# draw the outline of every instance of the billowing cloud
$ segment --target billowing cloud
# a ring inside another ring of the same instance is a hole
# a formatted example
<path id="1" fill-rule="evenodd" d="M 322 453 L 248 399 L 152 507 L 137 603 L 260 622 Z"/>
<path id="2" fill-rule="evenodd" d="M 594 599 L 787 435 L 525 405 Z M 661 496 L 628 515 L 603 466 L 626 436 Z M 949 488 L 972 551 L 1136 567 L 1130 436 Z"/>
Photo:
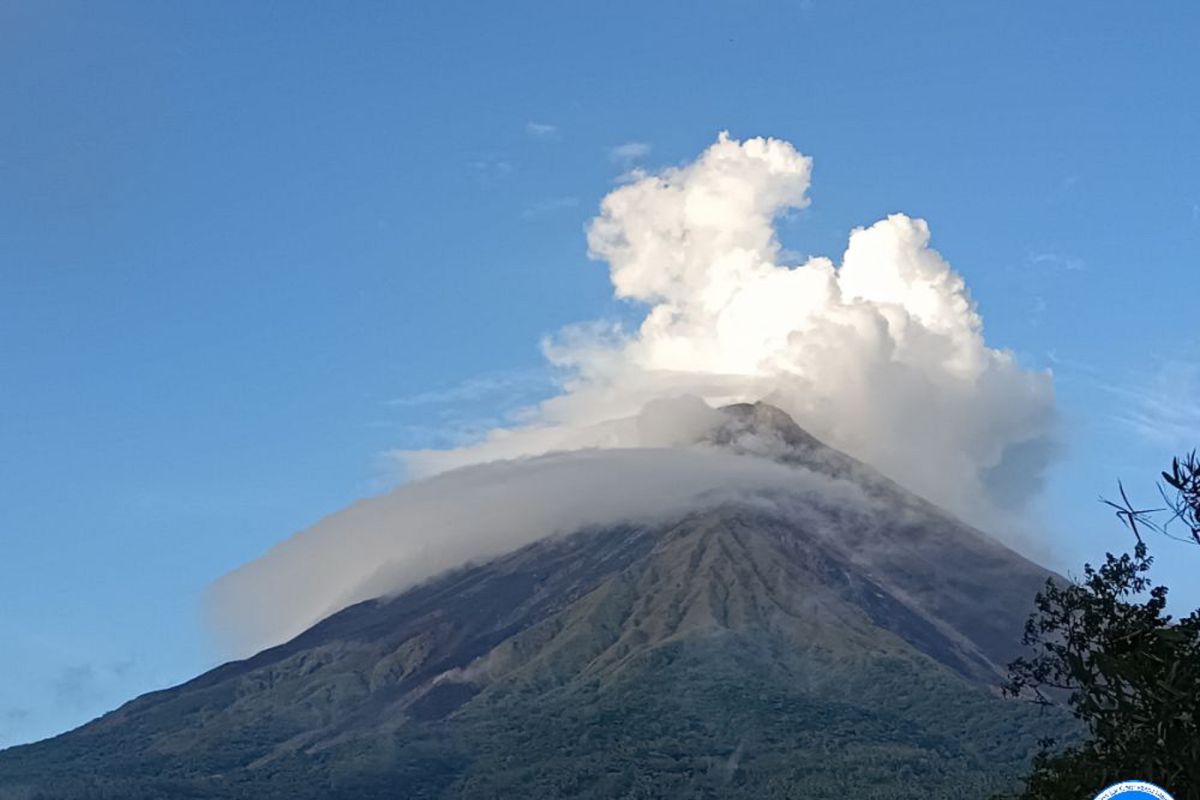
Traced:
<path id="1" fill-rule="evenodd" d="M 1055 404 L 1050 373 L 1021 368 L 1012 353 L 986 345 L 981 317 L 961 277 L 932 246 L 928 223 L 899 213 L 852 231 L 839 264 L 824 256 L 789 265 L 776 235 L 775 222 L 781 213 L 807 205 L 812 161 L 785 141 L 758 138 L 739 142 L 724 134 L 694 162 L 639 178 L 610 192 L 588 231 L 589 253 L 608 264 L 615 295 L 646 308 L 640 327 L 630 332 L 608 322 L 574 326 L 544 344 L 547 356 L 565 375 L 562 392 L 526 413 L 520 425 L 493 431 L 474 446 L 447 451 L 398 452 L 410 476 L 429 475 L 467 464 L 582 447 L 636 447 L 644 444 L 635 434 L 610 422 L 633 415 L 655 397 L 690 394 L 714 403 L 764 399 L 784 409 L 816 436 L 870 463 L 912 489 L 975 522 L 990 525 L 1014 516 L 1040 487 L 1043 472 L 1055 454 Z"/>

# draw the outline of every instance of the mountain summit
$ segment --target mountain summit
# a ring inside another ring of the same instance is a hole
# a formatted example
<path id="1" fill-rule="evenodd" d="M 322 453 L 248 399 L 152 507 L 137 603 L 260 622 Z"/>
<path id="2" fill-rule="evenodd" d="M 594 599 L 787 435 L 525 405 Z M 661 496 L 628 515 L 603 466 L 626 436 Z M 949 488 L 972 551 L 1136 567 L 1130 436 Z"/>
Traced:
<path id="1" fill-rule="evenodd" d="M 0 753 L 0 798 L 506 798 L 514 796 L 612 798 L 969 797 L 1005 788 L 1044 734 L 1062 721 L 999 698 L 995 689 L 1016 649 L 1032 597 L 1049 573 L 804 431 L 779 409 L 762 403 L 727 406 L 705 436 L 706 444 L 820 474 L 842 490 L 819 495 L 779 490 L 728 499 L 651 523 L 591 527 L 535 542 L 496 558 L 457 568 L 401 592 L 345 607 L 282 645 L 222 666 L 180 686 L 142 696 L 67 735 Z"/>

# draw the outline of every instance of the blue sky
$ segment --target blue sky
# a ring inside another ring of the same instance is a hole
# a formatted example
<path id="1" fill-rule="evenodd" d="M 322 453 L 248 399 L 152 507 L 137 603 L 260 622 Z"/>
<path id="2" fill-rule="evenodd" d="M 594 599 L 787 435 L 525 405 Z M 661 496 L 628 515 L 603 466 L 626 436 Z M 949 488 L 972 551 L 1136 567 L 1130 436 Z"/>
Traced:
<path id="1" fill-rule="evenodd" d="M 1122 479 L 1148 499 L 1158 467 L 1200 439 L 1200 346 L 1192 326 L 1200 249 L 1200 106 L 1195 102 L 1200 14 L 1193 5 L 760 2 L 740 3 L 307 3 L 301 4 L 0 2 L 0 558 L 0 746 L 53 734 L 148 690 L 185 679 L 217 661 L 201 618 L 201 594 L 211 581 L 287 535 L 386 483 L 385 450 L 446 445 L 550 391 L 538 340 L 571 322 L 635 313 L 613 299 L 604 266 L 587 260 L 583 228 L 627 164 L 612 150 L 623 145 L 649 168 L 691 160 L 721 131 L 786 138 L 815 159 L 811 207 L 781 233 L 786 247 L 838 257 L 850 229 L 898 210 L 930 220 L 934 244 L 969 282 L 992 345 L 1011 348 L 1027 366 L 1053 368 L 1068 453 L 1054 469 L 1041 509 L 1062 570 L 1127 541 L 1095 499 Z M 1160 544 L 1161 574 L 1182 604 L 1200 604 L 1192 551 Z"/>

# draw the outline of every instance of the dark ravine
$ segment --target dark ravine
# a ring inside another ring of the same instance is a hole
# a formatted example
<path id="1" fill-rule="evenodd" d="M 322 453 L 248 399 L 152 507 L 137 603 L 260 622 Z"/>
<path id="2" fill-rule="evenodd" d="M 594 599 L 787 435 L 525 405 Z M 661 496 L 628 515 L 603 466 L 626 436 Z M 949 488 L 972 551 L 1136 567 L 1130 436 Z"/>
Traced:
<path id="1" fill-rule="evenodd" d="M 537 543 L 486 563 L 458 569 L 394 597 L 363 602 L 336 613 L 283 645 L 215 669 L 183 685 L 143 696 L 74 731 L 49 740 L 0 752 L 0 798 L 205 798 L 810 797 L 983 797 L 1010 784 L 1044 734 L 1064 729 L 1064 719 L 997 696 L 1004 665 L 1015 654 L 1031 599 L 1050 574 L 805 432 L 775 408 L 759 404 L 727 407 L 728 423 L 713 433 L 711 444 L 763 454 L 856 483 L 872 500 L 872 509 L 848 509 L 820 503 L 728 503 L 661 524 L 588 530 Z"/>

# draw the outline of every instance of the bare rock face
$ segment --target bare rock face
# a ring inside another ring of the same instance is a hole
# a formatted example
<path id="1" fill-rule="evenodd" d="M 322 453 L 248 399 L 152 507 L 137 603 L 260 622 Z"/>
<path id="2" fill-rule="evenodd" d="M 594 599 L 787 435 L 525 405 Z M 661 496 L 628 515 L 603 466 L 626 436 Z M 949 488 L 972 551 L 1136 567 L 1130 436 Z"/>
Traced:
<path id="1" fill-rule="evenodd" d="M 805 432 L 780 410 L 764 404 L 727 406 L 708 443 L 811 469 L 852 484 L 873 500 L 869 507 L 847 507 L 833 499 L 780 497 L 768 502 L 731 503 L 651 526 L 617 526 L 545 540 L 483 564 L 462 568 L 391 598 L 367 601 L 337 612 L 288 643 L 218 668 L 181 686 L 145 695 L 67 735 L 0 753 L 0 798 L 169 797 L 255 798 L 744 797 L 978 797 L 1006 787 L 1044 734 L 1063 730 L 1064 720 L 997 697 L 1004 664 L 1015 655 L 1033 596 L 1050 574 Z"/>

